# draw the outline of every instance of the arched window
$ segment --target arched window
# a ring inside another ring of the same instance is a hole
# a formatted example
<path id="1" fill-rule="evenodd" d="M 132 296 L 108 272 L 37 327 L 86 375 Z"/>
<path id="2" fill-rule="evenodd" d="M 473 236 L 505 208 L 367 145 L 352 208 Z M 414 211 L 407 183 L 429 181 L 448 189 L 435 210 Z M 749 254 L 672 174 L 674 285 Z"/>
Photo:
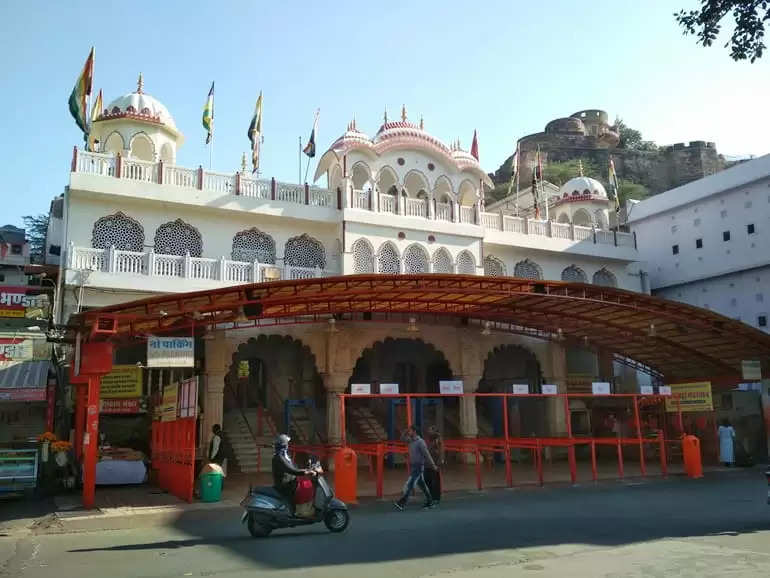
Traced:
<path id="1" fill-rule="evenodd" d="M 560 213 L 557 219 L 557 222 L 560 223 L 569 224 L 570 221 L 569 216 L 567 213 Z"/>
<path id="2" fill-rule="evenodd" d="M 250 262 L 256 261 L 263 264 L 275 264 L 276 258 L 276 254 L 275 243 L 272 237 L 255 228 L 251 228 L 237 233 L 234 237 L 232 243 L 231 259 L 235 261 Z"/>
<path id="3" fill-rule="evenodd" d="M 174 152 L 172 146 L 168 143 L 164 143 L 161 147 L 160 158 L 164 163 L 173 164 L 174 162 Z"/>
<path id="4" fill-rule="evenodd" d="M 562 281 L 574 282 L 587 283 L 587 276 L 585 272 L 580 268 L 574 265 L 570 265 L 562 271 L 561 276 Z"/>
<path id="5" fill-rule="evenodd" d="M 144 251 L 144 244 L 145 236 L 143 228 L 140 223 L 120 212 L 100 218 L 94 224 L 92 231 L 92 239 L 91 244 L 93 248 L 102 249 L 107 249 L 113 246 L 117 249 L 122 250 L 140 252 Z"/>
<path id="6" fill-rule="evenodd" d="M 476 274 L 476 267 L 475 260 L 472 254 L 469 251 L 465 250 L 460 252 L 457 258 L 456 268 L 458 274 Z"/>
<path id="7" fill-rule="evenodd" d="M 607 216 L 604 210 L 597 210 L 594 214 L 597 228 L 604 230 L 607 230 L 609 227 Z"/>
<path id="8" fill-rule="evenodd" d="M 324 269 L 326 265 L 325 249 L 320 242 L 306 234 L 291 238 L 286 243 L 284 251 L 284 265 L 295 267 L 316 268 Z"/>
<path id="9" fill-rule="evenodd" d="M 519 262 L 515 265 L 514 276 L 520 278 L 538 280 L 543 278 L 542 269 L 538 264 L 528 259 Z"/>
<path id="10" fill-rule="evenodd" d="M 106 140 L 102 145 L 102 149 L 104 152 L 108 152 L 116 154 L 118 153 L 122 153 L 124 149 L 124 142 L 122 136 L 116 130 L 108 136 Z"/>
<path id="11" fill-rule="evenodd" d="M 484 260 L 484 275 L 494 277 L 498 277 L 505 276 L 505 267 L 502 261 L 492 256 L 487 256 Z"/>
<path id="12" fill-rule="evenodd" d="M 135 159 L 146 161 L 154 161 L 154 145 L 151 139 L 145 133 L 138 133 L 131 139 L 130 150 L 130 156 Z"/>
<path id="13" fill-rule="evenodd" d="M 400 260 L 398 252 L 395 246 L 389 242 L 385 242 L 380 248 L 378 252 L 377 259 L 378 273 L 389 274 L 396 274 L 400 273 Z"/>
<path id="14" fill-rule="evenodd" d="M 589 227 L 593 225 L 592 219 L 590 215 L 587 210 L 580 208 L 573 214 L 572 221 L 574 225 L 581 226 Z"/>
<path id="15" fill-rule="evenodd" d="M 608 287 L 617 287 L 617 280 L 614 274 L 610 271 L 605 268 L 603 268 L 595 272 L 593 276 L 593 284 L 596 285 Z"/>
<path id="16" fill-rule="evenodd" d="M 199 231 L 194 227 L 180 219 L 160 225 L 155 233 L 154 244 L 155 253 L 162 254 L 183 256 L 188 253 L 193 257 L 202 257 L 202 237 Z"/>
<path id="17" fill-rule="evenodd" d="M 375 271 L 374 266 L 374 253 L 373 248 L 369 241 L 364 238 L 360 238 L 352 245 L 353 261 L 353 272 L 357 274 L 364 273 L 372 273 Z"/>
<path id="18" fill-rule="evenodd" d="M 433 260 L 433 273 L 453 273 L 453 265 L 451 256 L 445 248 L 440 248 L 434 253 Z"/>
<path id="19" fill-rule="evenodd" d="M 413 244 L 408 247 L 404 254 L 404 272 L 410 274 L 429 273 L 429 258 L 427 252 L 421 245 Z"/>

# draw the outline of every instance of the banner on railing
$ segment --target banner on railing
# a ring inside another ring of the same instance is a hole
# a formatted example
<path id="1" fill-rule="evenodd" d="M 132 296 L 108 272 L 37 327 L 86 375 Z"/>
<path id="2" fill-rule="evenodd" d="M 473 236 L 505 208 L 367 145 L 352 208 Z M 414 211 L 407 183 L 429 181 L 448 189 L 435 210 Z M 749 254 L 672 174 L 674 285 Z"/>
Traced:
<path id="1" fill-rule="evenodd" d="M 371 384 L 362 384 L 351 384 L 351 395 L 371 395 Z"/>
<path id="2" fill-rule="evenodd" d="M 175 421 L 177 418 L 178 402 L 179 384 L 174 383 L 164 386 L 163 391 L 161 415 L 161 421 L 166 422 Z"/>
<path id="3" fill-rule="evenodd" d="M 399 383 L 381 383 L 379 386 L 379 390 L 380 394 L 385 395 L 397 395 L 399 392 Z"/>
<path id="4" fill-rule="evenodd" d="M 459 380 L 443 380 L 439 382 L 440 393 L 444 395 L 462 395 L 464 391 L 463 381 Z"/>
<path id="5" fill-rule="evenodd" d="M 147 367 L 167 368 L 172 367 L 194 367 L 194 341 L 192 337 L 149 337 L 147 343 Z"/>
<path id="6" fill-rule="evenodd" d="M 139 398 L 143 392 L 142 367 L 135 365 L 114 365 L 112 371 L 101 378 L 100 395 L 101 399 L 116 399 Z"/>
<path id="7" fill-rule="evenodd" d="M 712 393 L 711 382 L 692 382 L 694 383 L 670 384 L 671 392 L 679 396 L 679 404 L 673 399 L 666 399 L 666 412 L 677 412 L 680 407 L 682 412 L 692 412 L 713 411 Z"/>

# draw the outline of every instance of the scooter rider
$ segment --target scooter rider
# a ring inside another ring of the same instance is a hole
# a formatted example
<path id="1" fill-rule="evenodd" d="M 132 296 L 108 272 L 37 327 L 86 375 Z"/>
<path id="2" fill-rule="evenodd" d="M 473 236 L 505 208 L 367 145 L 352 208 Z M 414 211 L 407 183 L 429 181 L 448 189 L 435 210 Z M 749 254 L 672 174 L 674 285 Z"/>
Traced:
<path id="1" fill-rule="evenodd" d="M 291 459 L 288 454 L 288 447 L 291 438 L 285 434 L 281 434 L 276 437 L 274 444 L 274 455 L 272 461 L 272 470 L 273 474 L 274 488 L 284 496 L 289 505 L 293 507 L 295 493 L 297 485 L 297 476 L 306 475 L 313 475 L 310 470 L 297 468 Z"/>

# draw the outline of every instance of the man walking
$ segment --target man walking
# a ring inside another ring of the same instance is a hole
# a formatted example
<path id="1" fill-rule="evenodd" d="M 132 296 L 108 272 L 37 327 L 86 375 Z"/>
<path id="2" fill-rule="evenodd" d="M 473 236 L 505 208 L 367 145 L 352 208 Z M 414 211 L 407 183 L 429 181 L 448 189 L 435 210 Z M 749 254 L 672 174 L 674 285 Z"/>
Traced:
<path id="1" fill-rule="evenodd" d="M 424 508 L 431 508 L 435 505 L 432 497 L 425 483 L 423 476 L 424 469 L 427 467 L 433 470 L 438 469 L 432 457 L 424 440 L 419 436 L 415 427 L 411 425 L 407 430 L 404 436 L 404 441 L 408 442 L 408 462 L 410 474 L 405 486 L 404 493 L 400 499 L 394 505 L 399 511 L 403 511 L 407 503 L 408 499 L 416 483 L 426 497 Z"/>

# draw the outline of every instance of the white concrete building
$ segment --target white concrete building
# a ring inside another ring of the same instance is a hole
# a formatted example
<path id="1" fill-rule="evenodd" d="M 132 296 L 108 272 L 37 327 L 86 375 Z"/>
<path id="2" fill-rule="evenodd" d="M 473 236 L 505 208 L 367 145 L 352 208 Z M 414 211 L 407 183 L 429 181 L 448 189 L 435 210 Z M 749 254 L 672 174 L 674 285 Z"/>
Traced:
<path id="1" fill-rule="evenodd" d="M 770 155 L 766 155 L 634 204 L 628 212 L 628 225 L 637 235 L 640 257 L 648 263 L 651 287 L 654 294 L 712 310 L 767 332 L 770 313 Z"/>
<path id="2" fill-rule="evenodd" d="M 548 221 L 482 210 L 483 189 L 492 183 L 475 158 L 457 146 L 448 147 L 402 113 L 399 121 L 385 120 L 372 139 L 358 129 L 355 120 L 319 159 L 315 180 L 325 177 L 324 187 L 253 178 L 249 172 L 226 174 L 174 165 L 183 138 L 167 108 L 144 92 L 140 82 L 137 91 L 109 103 L 92 128 L 97 153 L 74 149 L 68 185 L 64 191 L 61 222 L 53 226 L 48 244 L 63 247 L 60 262 L 64 321 L 74 312 L 164 293 L 184 292 L 270 280 L 373 273 L 455 273 L 587 282 L 638 291 L 644 287 L 633 234 L 608 231 L 593 222 L 597 210 L 607 210 L 603 188 L 583 201 L 592 207 L 584 221 L 568 210 L 569 220 Z M 266 407 L 276 419 L 286 399 L 311 398 L 324 415 L 335 394 L 346 390 L 351 379 L 398 380 L 403 391 L 435 391 L 439 380 L 462 374 L 468 389 L 503 387 L 517 376 L 538 388 L 545 378 L 567 390 L 570 374 L 589 384 L 592 378 L 613 379 L 612 357 L 584 350 L 513 334 L 489 333 L 480 338 L 479 329 L 456 325 L 423 328 L 419 335 L 397 323 L 361 324 L 339 323 L 339 349 L 334 367 L 319 359 L 314 344 L 327 341 L 327 328 L 311 325 L 237 330 L 203 342 L 206 382 L 202 395 L 207 433 L 213 423 L 224 421 L 231 432 L 242 429 L 235 407 Z M 474 399 L 468 397 L 455 420 L 463 436 L 478 433 Z M 483 386 L 486 359 L 496 360 L 495 381 Z M 239 386 L 237 366 L 242 361 L 249 363 L 248 388 Z M 558 407 L 541 430 L 562 431 Z M 323 428 L 331 439 L 339 435 L 339 424 L 332 416 Z M 580 182 L 580 191 L 598 184 Z M 352 418 L 368 421 L 365 412 Z M 636 387 L 623 376 L 624 387 Z"/>

